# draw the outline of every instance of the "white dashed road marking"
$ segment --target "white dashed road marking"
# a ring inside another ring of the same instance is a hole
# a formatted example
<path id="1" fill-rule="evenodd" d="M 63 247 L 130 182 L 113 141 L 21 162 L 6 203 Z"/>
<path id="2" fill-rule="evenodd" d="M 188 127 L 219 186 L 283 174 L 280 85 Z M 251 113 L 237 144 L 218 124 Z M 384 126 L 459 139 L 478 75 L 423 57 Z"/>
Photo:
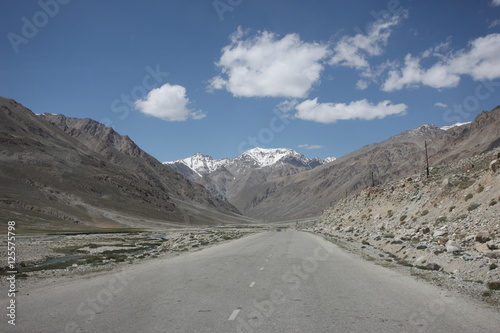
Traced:
<path id="1" fill-rule="evenodd" d="M 234 310 L 228 319 L 228 321 L 234 321 L 240 311 L 240 309 L 235 309 L 237 310 Z"/>

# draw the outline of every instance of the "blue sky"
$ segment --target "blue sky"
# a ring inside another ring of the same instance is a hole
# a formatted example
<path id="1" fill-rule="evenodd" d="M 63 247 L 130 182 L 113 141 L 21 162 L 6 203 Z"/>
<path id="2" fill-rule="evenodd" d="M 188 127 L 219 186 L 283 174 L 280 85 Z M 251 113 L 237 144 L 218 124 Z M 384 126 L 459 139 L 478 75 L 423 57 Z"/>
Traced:
<path id="1" fill-rule="evenodd" d="M 4 1 L 0 15 L 0 95 L 15 99 L 37 113 L 60 113 L 72 117 L 91 118 L 111 126 L 121 134 L 130 136 L 140 147 L 162 161 L 180 159 L 201 151 L 216 158 L 233 157 L 255 146 L 270 148 L 283 147 L 295 149 L 309 157 L 342 156 L 361 147 L 423 124 L 447 125 L 471 120 L 483 110 L 489 110 L 500 104 L 500 0 L 450 0 L 436 1 L 386 0 L 382 1 L 334 0 L 301 1 L 295 0 L 240 0 L 100 1 L 66 0 Z"/>

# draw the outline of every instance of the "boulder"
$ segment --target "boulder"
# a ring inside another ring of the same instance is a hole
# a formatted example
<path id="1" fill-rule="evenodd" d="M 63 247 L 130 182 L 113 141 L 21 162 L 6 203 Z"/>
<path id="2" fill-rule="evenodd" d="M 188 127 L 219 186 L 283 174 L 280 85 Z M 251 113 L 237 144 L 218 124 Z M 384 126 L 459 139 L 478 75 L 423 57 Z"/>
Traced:
<path id="1" fill-rule="evenodd" d="M 477 233 L 475 237 L 476 242 L 485 243 L 491 240 L 491 237 L 488 231 L 482 231 L 478 233 Z"/>
<path id="2" fill-rule="evenodd" d="M 461 251 L 462 250 L 458 243 L 454 241 L 450 240 L 446 243 L 446 251 L 450 253 L 456 253 Z"/>
<path id="3" fill-rule="evenodd" d="M 481 253 L 486 253 L 490 252 L 490 250 L 487 245 L 488 244 L 482 243 L 476 243 L 475 246 L 476 251 L 480 252 Z"/>
<path id="4" fill-rule="evenodd" d="M 447 231 L 445 230 L 438 230 L 433 233 L 433 237 L 442 237 L 447 235 Z"/>

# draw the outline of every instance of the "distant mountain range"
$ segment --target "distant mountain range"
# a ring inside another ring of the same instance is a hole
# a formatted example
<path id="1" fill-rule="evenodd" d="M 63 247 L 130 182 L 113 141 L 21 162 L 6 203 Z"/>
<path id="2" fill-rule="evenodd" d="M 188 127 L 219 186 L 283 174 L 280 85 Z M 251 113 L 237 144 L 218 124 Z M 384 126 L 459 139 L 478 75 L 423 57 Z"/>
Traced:
<path id="1" fill-rule="evenodd" d="M 158 227 L 188 225 L 205 225 L 227 223 L 246 223 L 255 219 L 270 221 L 288 220 L 315 217 L 347 195 L 356 194 L 362 189 L 425 171 L 425 141 L 428 147 L 430 167 L 452 162 L 500 147 L 500 107 L 480 113 L 474 121 L 440 128 L 432 125 L 424 125 L 394 136 L 382 142 L 371 144 L 340 158 L 310 159 L 291 149 L 252 149 L 233 159 L 217 159 L 199 154 L 177 161 L 161 163 L 138 147 L 131 139 L 91 119 L 79 119 L 53 114 L 36 115 L 16 101 L 0 97 L 0 217 L 1 221 L 20 220 L 25 230 L 60 230 L 126 226 Z"/>
<path id="2" fill-rule="evenodd" d="M 221 159 L 215 159 L 210 156 L 199 153 L 187 158 L 171 162 L 163 162 L 186 177 L 203 185 L 213 193 L 222 199 L 233 201 L 249 188 L 258 184 L 281 177 L 288 176 L 313 169 L 327 163 L 332 162 L 337 158 L 331 157 L 324 159 L 316 158 L 310 159 L 292 149 L 284 148 L 267 149 L 263 148 L 253 148 L 232 159 L 227 158 Z"/>

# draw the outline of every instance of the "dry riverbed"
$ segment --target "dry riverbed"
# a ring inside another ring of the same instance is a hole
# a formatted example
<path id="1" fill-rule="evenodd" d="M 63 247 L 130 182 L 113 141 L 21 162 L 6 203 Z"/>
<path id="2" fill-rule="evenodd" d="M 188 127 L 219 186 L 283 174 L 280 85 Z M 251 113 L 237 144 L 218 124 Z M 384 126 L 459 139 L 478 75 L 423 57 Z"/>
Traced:
<path id="1" fill-rule="evenodd" d="M 164 232 L 152 231 L 117 233 L 89 233 L 38 235 L 18 235 L 16 241 L 16 251 L 17 273 L 16 277 L 19 282 L 18 287 L 22 287 L 52 283 L 59 278 L 69 278 L 109 271 L 121 265 L 134 264 L 153 258 L 163 258 L 176 256 L 187 252 L 194 251 L 242 237 L 255 232 L 255 228 L 207 228 L 199 229 L 169 230 Z M 7 272 L 7 267 L 1 267 L 2 276 Z M 6 284 L 5 279 L 1 280 L 0 285 Z M 7 245 L 2 243 L 2 247 Z"/>

